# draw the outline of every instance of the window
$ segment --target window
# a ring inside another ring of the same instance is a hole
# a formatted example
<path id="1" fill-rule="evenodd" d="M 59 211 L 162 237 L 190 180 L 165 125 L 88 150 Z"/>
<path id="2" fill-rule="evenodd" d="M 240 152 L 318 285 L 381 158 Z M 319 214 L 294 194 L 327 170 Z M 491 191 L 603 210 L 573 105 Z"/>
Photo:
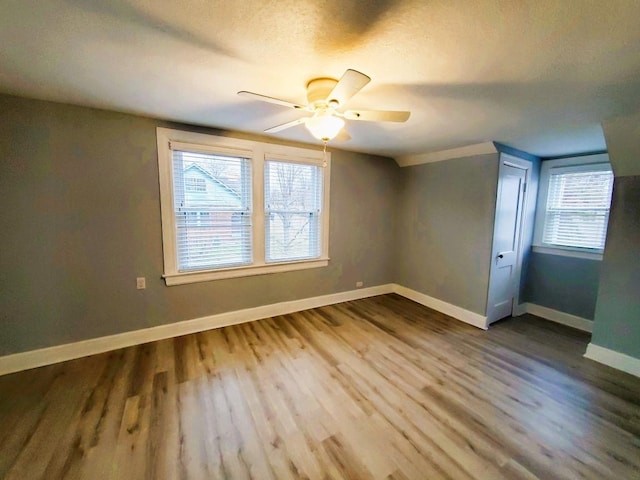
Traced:
<path id="1" fill-rule="evenodd" d="M 174 214 L 175 222 L 177 269 L 182 272 L 203 269 L 227 267 L 251 264 L 251 208 L 251 164 L 247 158 L 237 157 L 189 151 L 187 146 L 179 146 L 172 149 Z M 188 176 L 199 174 L 200 177 Z"/>
<path id="2" fill-rule="evenodd" d="M 542 162 L 541 183 L 536 224 L 535 245 L 552 249 L 600 255 L 604 249 L 613 181 L 613 174 L 606 155 L 595 155 L 591 156 L 548 161 Z"/>
<path id="3" fill-rule="evenodd" d="M 328 264 L 329 186 L 330 154 L 326 154 L 327 166 L 323 168 L 323 151 L 281 146 L 174 130 L 157 128 L 163 244 L 166 284 L 171 285 L 324 266 Z"/>
<path id="4" fill-rule="evenodd" d="M 322 171 L 320 166 L 274 161 L 267 161 L 265 167 L 265 214 L 266 260 L 270 262 L 316 258 L 320 256 L 320 245 L 321 185 L 318 181 Z"/>

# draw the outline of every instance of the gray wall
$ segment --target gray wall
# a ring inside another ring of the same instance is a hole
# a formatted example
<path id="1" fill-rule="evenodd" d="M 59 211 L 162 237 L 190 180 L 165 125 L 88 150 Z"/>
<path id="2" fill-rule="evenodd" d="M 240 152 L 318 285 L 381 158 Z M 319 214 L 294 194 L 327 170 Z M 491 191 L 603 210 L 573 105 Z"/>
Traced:
<path id="1" fill-rule="evenodd" d="M 0 355 L 13 353 L 190 319 L 249 307 L 355 289 L 355 281 L 362 280 L 366 286 L 394 282 L 392 256 L 400 171 L 391 159 L 338 151 L 333 152 L 331 191 L 330 267 L 170 287 L 166 287 L 161 277 L 163 271 L 155 126 L 175 126 L 160 121 L 117 113 L 0 95 L 0 187 L 4 201 L 0 224 Z M 135 277 L 147 276 L 147 290 L 135 290 Z M 225 132 L 209 130 L 219 136 Z"/>
<path id="2" fill-rule="evenodd" d="M 635 357 L 640 359 L 640 175 L 615 178 L 607 238 L 601 273 L 600 287 L 598 292 L 592 343 Z"/>
<path id="3" fill-rule="evenodd" d="M 609 119 L 602 124 L 606 142 L 614 173 L 616 177 L 640 175 L 640 112 L 631 115 Z"/>
<path id="4" fill-rule="evenodd" d="M 167 287 L 162 280 L 162 254 L 155 126 L 181 127 L 166 122 L 124 114 L 0 95 L 0 186 L 5 202 L 0 224 L 0 355 L 60 344 L 277 302 L 351 290 L 360 279 L 368 286 L 394 282 L 477 313 L 485 314 L 498 166 L 498 154 L 454 160 L 399 169 L 391 159 L 339 151 L 332 154 L 330 266 L 326 268 Z M 630 172 L 638 162 L 635 118 L 613 133 L 605 131 L 607 138 L 626 139 L 626 147 L 620 149 L 627 178 L 617 175 L 608 237 L 596 309 L 593 342 L 640 358 L 639 249 L 640 171 Z M 522 299 L 592 319 L 594 287 L 597 283 L 597 262 L 531 253 Z M 136 276 L 147 276 L 147 290 L 135 290 Z M 222 131 L 188 128 L 220 135 L 229 134 Z M 261 139 L 247 134 L 232 133 L 241 138 Z M 616 172 L 616 156 L 611 157 Z"/>
<path id="5" fill-rule="evenodd" d="M 531 252 L 526 276 L 523 287 L 523 301 L 532 303 L 588 319 L 593 321 L 599 281 L 599 274 L 601 261 L 541 253 Z"/>
<path id="6" fill-rule="evenodd" d="M 613 196 L 595 314 L 592 343 L 635 357 L 640 359 L 640 140 L 640 112 L 634 115 L 612 119 L 603 123 L 603 128 L 611 162 L 615 176 Z"/>
<path id="7" fill-rule="evenodd" d="M 397 254 L 397 280 L 399 284 L 444 301 L 483 315 L 487 312 L 486 308 L 499 161 L 499 154 L 491 154 L 402 168 Z"/>

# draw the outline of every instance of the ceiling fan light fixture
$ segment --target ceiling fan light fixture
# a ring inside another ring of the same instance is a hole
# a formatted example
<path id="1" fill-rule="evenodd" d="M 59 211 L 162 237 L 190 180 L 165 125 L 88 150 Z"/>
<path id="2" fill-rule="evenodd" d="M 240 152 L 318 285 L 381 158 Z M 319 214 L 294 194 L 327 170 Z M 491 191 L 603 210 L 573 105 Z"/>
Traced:
<path id="1" fill-rule="evenodd" d="M 334 138 L 344 126 L 346 124 L 342 118 L 332 115 L 318 115 L 308 119 L 305 123 L 306 127 L 315 138 L 324 141 L 328 141 Z"/>
<path id="2" fill-rule="evenodd" d="M 264 130 L 265 133 L 276 133 L 304 123 L 311 134 L 325 144 L 336 137 L 342 131 L 339 140 L 347 140 L 351 137 L 343 129 L 346 120 L 353 120 L 369 122 L 406 122 L 410 116 L 409 111 L 363 110 L 342 110 L 343 106 L 371 80 L 367 75 L 352 69 L 347 69 L 340 80 L 326 77 L 314 78 L 307 83 L 307 104 L 303 105 L 247 91 L 239 91 L 238 94 L 256 100 L 304 111 L 310 112 L 313 116 L 300 118 Z"/>

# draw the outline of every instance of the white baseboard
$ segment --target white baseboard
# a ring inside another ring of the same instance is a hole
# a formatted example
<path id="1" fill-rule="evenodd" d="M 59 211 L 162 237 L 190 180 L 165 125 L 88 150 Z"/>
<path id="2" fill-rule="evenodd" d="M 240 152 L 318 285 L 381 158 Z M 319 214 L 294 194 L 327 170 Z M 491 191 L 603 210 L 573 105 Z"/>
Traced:
<path id="1" fill-rule="evenodd" d="M 394 290 L 391 284 L 377 286 L 298 300 L 284 302 L 219 314 L 107 336 L 51 347 L 14 354 L 0 357 L 0 375 L 29 369 L 136 345 L 232 325 L 323 306 L 389 293 Z"/>
<path id="2" fill-rule="evenodd" d="M 593 321 L 577 316 L 532 303 L 524 303 L 523 305 L 525 313 L 529 313 L 554 322 L 575 328 L 587 332 L 592 333 Z"/>
<path id="3" fill-rule="evenodd" d="M 298 300 L 284 302 L 224 313 L 102 337 L 51 347 L 34 350 L 0 357 L 0 375 L 12 373 L 141 344 L 208 330 L 296 312 L 303 310 L 390 293 L 395 293 L 476 327 L 486 330 L 488 325 L 486 317 L 397 284 L 386 284 L 366 288 Z"/>
<path id="4" fill-rule="evenodd" d="M 588 344 L 584 357 L 625 372 L 635 376 L 640 377 L 640 359 L 591 343 Z"/>
<path id="5" fill-rule="evenodd" d="M 487 317 L 465 309 L 403 286 L 396 284 L 392 284 L 393 292 L 433 309 L 476 327 L 487 331 L 488 326 Z"/>

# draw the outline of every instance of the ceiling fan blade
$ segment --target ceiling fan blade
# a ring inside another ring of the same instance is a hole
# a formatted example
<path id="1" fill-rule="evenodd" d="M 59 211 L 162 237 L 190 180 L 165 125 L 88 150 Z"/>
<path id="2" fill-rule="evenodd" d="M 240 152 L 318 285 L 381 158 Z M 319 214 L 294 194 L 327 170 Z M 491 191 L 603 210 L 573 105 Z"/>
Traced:
<path id="1" fill-rule="evenodd" d="M 339 106 L 344 106 L 348 101 L 352 97 L 368 83 L 371 81 L 370 77 L 356 70 L 348 69 L 343 75 L 326 99 L 328 101 L 334 100 L 338 101 Z"/>
<path id="2" fill-rule="evenodd" d="M 308 117 L 304 117 L 299 119 L 295 120 L 276 126 L 272 127 L 263 131 L 266 133 L 275 133 L 300 124 L 305 123 Z"/>
<path id="3" fill-rule="evenodd" d="M 403 122 L 406 122 L 410 116 L 410 112 L 406 111 L 389 111 L 367 110 L 349 110 L 344 112 L 343 117 L 348 120 L 371 121 Z"/>
<path id="4" fill-rule="evenodd" d="M 279 99 L 259 94 L 247 91 L 239 91 L 238 94 L 239 95 L 261 101 L 275 104 L 291 108 L 298 109 L 304 109 L 307 107 L 300 105 L 294 103 Z"/>

